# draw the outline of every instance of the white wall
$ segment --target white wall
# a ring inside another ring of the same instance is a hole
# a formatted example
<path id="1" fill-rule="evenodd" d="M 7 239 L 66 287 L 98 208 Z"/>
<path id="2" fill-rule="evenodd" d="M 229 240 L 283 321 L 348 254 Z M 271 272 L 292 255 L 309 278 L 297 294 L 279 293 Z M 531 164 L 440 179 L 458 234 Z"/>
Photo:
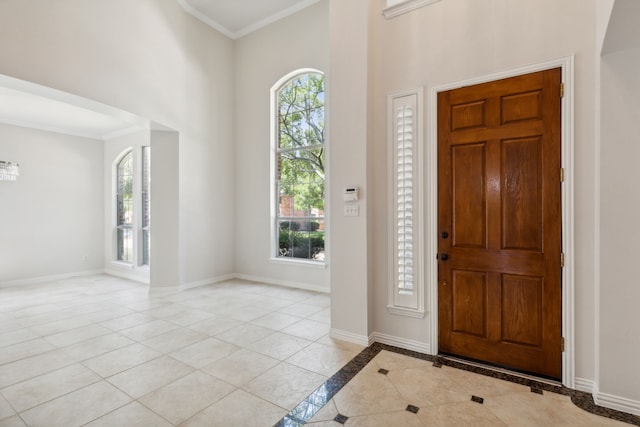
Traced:
<path id="1" fill-rule="evenodd" d="M 640 208 L 640 193 L 637 187 L 640 177 L 637 161 L 640 156 L 640 105 L 638 101 L 640 89 L 640 30 L 637 25 L 637 17 L 640 10 L 638 2 L 627 0 L 616 0 L 604 43 L 604 50 L 601 62 L 601 172 L 600 176 L 601 190 L 600 210 L 601 214 L 601 260 L 599 297 L 600 301 L 599 320 L 600 334 L 599 351 L 600 365 L 598 381 L 599 391 L 596 402 L 640 414 L 640 371 L 637 367 L 637 362 L 640 358 L 640 335 L 637 330 L 640 323 L 640 313 L 637 308 L 640 297 L 640 281 L 635 267 L 640 254 L 637 244 L 640 239 L 640 228 L 638 224 L 638 212 Z M 630 400 L 621 401 L 619 396 Z"/>
<path id="2" fill-rule="evenodd" d="M 223 276 L 234 272 L 234 216 L 232 210 L 221 208 L 225 201 L 234 200 L 233 187 L 228 184 L 234 180 L 233 147 L 233 42 L 186 13 L 175 0 L 117 0 L 105 1 L 67 0 L 8 0 L 0 2 L 0 73 L 93 99 L 166 125 L 180 133 L 180 283 L 186 284 Z"/>
<path id="3" fill-rule="evenodd" d="M 151 200 L 150 245 L 151 269 L 150 284 L 152 288 L 163 287 L 175 288 L 179 283 L 180 270 L 179 257 L 179 184 L 179 136 L 176 132 L 166 131 L 152 131 L 150 137 L 151 182 L 150 195 Z"/>
<path id="4" fill-rule="evenodd" d="M 271 242 L 270 149 L 271 145 L 270 114 L 270 89 L 285 75 L 302 68 L 312 68 L 326 73 L 328 69 L 328 51 L 329 29 L 328 0 L 324 0 L 316 4 L 258 31 L 235 41 L 235 153 L 237 172 L 234 180 L 227 183 L 235 192 L 235 206 L 232 202 L 222 204 L 219 208 L 236 214 L 235 270 L 242 276 L 274 283 L 292 284 L 319 290 L 328 290 L 330 260 L 327 268 L 282 262 L 271 261 Z M 332 220 L 328 217 L 329 227 Z M 225 227 L 229 224 L 219 224 Z"/>
<path id="5" fill-rule="evenodd" d="M 371 192 L 380 190 L 369 187 L 370 172 L 367 165 L 369 153 L 367 148 L 368 138 L 369 68 L 368 36 L 369 16 L 369 0 L 332 0 L 330 7 L 331 34 L 330 43 L 331 52 L 329 114 L 331 192 L 334 196 L 330 207 L 331 223 L 331 237 L 332 335 L 366 343 L 371 332 L 369 310 L 380 309 L 372 305 L 370 289 L 370 273 L 372 261 L 369 256 L 370 246 L 369 214 L 371 205 Z M 341 196 L 344 187 L 353 185 L 360 186 L 359 217 L 345 217 L 343 212 L 344 206 Z"/>
<path id="6" fill-rule="evenodd" d="M 103 270 L 103 175 L 102 171 L 103 153 L 102 141 L 0 124 L 0 160 L 13 161 L 20 163 L 20 176 L 16 182 L 0 182 L 0 283 L 13 282 L 86 271 Z"/>
<path id="7" fill-rule="evenodd" d="M 637 307 L 640 300 L 640 279 L 636 268 L 640 254 L 640 227 L 638 222 L 640 209 L 640 192 L 637 184 L 640 180 L 640 170 L 637 163 L 640 158 L 640 105 L 637 100 L 640 95 L 640 48 L 604 56 L 602 62 L 602 94 L 601 219 L 600 334 L 600 392 L 612 395 L 623 396 L 637 401 L 640 414 L 640 370 L 637 366 L 640 355 L 640 334 L 637 329 L 640 324 L 640 312 Z"/>

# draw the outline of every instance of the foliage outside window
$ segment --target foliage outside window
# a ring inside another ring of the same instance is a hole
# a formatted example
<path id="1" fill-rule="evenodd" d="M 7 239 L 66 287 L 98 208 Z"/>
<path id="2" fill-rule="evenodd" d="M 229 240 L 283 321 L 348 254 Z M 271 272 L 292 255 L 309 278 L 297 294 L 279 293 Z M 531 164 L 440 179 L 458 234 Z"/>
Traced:
<path id="1" fill-rule="evenodd" d="M 324 76 L 319 73 L 306 73 L 297 75 L 281 86 L 276 95 L 277 128 L 276 161 L 276 195 L 277 199 L 275 216 L 276 220 L 276 253 L 278 257 L 325 261 L 325 163 Z"/>
<path id="2" fill-rule="evenodd" d="M 133 263 L 133 232 L 132 232 L 134 213 L 133 212 L 133 151 L 129 150 L 118 163 L 116 168 L 117 198 L 117 260 L 129 263 Z"/>

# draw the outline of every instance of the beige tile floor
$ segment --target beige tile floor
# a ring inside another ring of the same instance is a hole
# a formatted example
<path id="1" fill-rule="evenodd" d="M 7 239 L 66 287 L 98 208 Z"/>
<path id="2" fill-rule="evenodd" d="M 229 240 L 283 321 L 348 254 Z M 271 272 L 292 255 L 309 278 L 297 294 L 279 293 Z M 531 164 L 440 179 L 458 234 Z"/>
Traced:
<path id="1" fill-rule="evenodd" d="M 344 425 L 351 426 L 412 426 L 489 427 L 512 426 L 579 426 L 583 427 L 628 426 L 624 423 L 591 414 L 575 406 L 569 397 L 547 392 L 542 395 L 532 393 L 529 387 L 445 366 L 437 368 L 430 362 L 390 352 L 383 350 L 319 411 L 307 424 L 313 427 L 342 426 L 333 419 L 339 414 L 349 417 Z M 406 411 L 408 404 L 419 408 L 417 414 Z M 483 398 L 483 404 L 471 402 L 471 395 Z M 378 372 L 381 368 L 389 371 L 386 375 Z"/>
<path id="2" fill-rule="evenodd" d="M 329 338 L 329 295 L 237 280 L 175 293 L 149 294 L 146 286 L 110 276 L 102 275 L 62 280 L 35 286 L 0 288 L 0 427 L 27 426 L 67 427 L 78 426 L 272 426 L 358 353 L 363 348 Z"/>
<path id="3" fill-rule="evenodd" d="M 170 426 L 272 426 L 362 350 L 361 347 L 329 338 L 329 295 L 236 280 L 180 292 L 149 295 L 146 286 L 101 274 L 18 288 L 0 288 L 0 427 L 47 426 L 135 427 Z M 349 417 L 345 425 L 358 426 L 608 426 L 627 425 L 592 415 L 574 406 L 567 397 L 546 393 L 541 397 L 525 387 L 447 367 L 435 368 L 428 362 L 383 350 L 308 423 L 313 426 L 340 426 L 334 419 L 338 413 Z M 485 398 L 483 405 L 468 401 L 472 394 Z M 405 410 L 409 403 L 420 408 L 416 415 Z M 385 375 L 377 372 L 381 367 L 390 371 Z"/>

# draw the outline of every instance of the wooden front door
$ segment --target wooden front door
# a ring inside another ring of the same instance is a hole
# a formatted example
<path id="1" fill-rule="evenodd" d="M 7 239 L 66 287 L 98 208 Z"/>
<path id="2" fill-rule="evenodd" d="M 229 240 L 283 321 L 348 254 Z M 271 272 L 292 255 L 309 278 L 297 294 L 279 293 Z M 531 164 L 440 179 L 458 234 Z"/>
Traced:
<path id="1" fill-rule="evenodd" d="M 439 93 L 438 98 L 438 269 L 439 348 L 441 352 L 469 358 L 557 379 L 561 378 L 561 145 L 561 69 L 554 69 Z"/>

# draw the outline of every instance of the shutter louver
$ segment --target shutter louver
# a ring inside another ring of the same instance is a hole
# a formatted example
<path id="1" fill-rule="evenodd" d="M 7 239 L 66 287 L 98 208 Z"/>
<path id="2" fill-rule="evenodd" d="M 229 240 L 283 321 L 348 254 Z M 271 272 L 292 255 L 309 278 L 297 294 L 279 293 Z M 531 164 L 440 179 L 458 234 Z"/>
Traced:
<path id="1" fill-rule="evenodd" d="M 388 153 L 389 161 L 389 250 L 393 255 L 389 260 L 389 309 L 392 313 L 415 317 L 424 317 L 424 296 L 422 246 L 421 230 L 423 226 L 421 216 L 421 144 L 422 133 L 421 129 L 422 89 L 389 95 L 388 113 L 389 141 Z"/>
<path id="2" fill-rule="evenodd" d="M 412 295 L 414 287 L 414 247 L 413 200 L 414 196 L 413 189 L 413 146 L 414 142 L 413 117 L 413 109 L 407 105 L 396 108 L 396 157 L 395 162 L 397 170 L 396 183 L 396 217 L 397 225 L 396 229 L 397 255 L 396 277 L 398 290 L 400 294 Z"/>

